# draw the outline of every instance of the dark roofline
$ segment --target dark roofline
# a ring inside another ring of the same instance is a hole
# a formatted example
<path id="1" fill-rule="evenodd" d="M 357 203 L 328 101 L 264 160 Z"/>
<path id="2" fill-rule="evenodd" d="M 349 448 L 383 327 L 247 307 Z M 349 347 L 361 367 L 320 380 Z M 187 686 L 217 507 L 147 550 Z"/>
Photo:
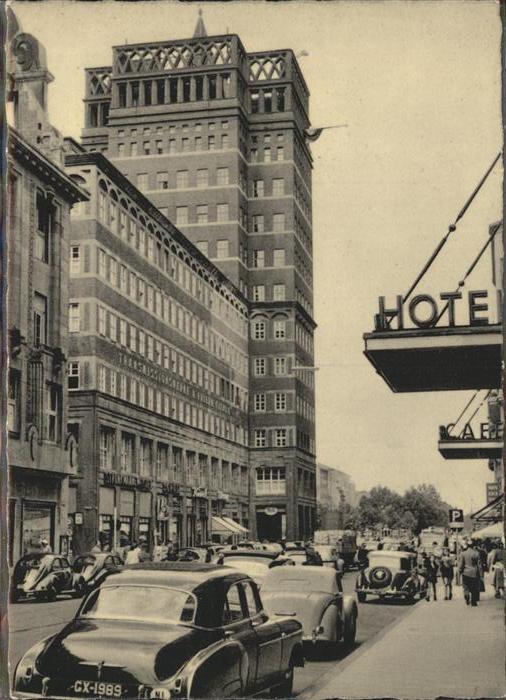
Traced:
<path id="1" fill-rule="evenodd" d="M 26 140 L 23 137 L 17 130 L 9 126 L 8 129 L 8 141 L 9 151 L 13 157 L 18 159 L 23 162 L 25 166 L 38 173 L 40 177 L 54 182 L 55 187 L 72 203 L 89 200 L 89 194 L 72 180 L 57 164 L 50 160 L 38 149 Z"/>
<path id="2" fill-rule="evenodd" d="M 147 198 L 101 153 L 88 153 L 79 154 L 68 154 L 65 158 L 65 166 L 94 165 L 106 174 L 151 217 L 181 245 L 187 250 L 190 255 L 197 259 L 200 264 L 219 280 L 221 284 L 226 287 L 249 309 L 248 301 L 234 284 L 178 229 L 162 214 L 151 201 Z"/>

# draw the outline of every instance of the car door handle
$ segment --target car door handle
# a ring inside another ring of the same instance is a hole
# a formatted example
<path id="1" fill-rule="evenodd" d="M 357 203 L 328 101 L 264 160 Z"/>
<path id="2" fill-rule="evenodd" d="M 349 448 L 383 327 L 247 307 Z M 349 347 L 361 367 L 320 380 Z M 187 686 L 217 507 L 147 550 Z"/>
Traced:
<path id="1" fill-rule="evenodd" d="M 251 621 L 251 626 L 253 627 L 257 627 L 261 625 L 262 624 L 262 620 L 258 620 L 254 621 Z"/>
<path id="2" fill-rule="evenodd" d="M 281 632 L 281 636 L 283 639 L 286 635 L 286 632 L 282 631 L 284 632 Z"/>

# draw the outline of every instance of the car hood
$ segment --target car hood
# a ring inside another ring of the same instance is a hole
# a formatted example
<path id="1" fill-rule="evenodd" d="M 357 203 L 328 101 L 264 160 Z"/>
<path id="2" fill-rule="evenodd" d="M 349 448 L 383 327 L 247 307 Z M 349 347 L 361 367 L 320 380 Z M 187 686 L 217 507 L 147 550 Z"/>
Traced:
<path id="1" fill-rule="evenodd" d="M 277 616 L 276 613 L 296 613 L 293 617 L 299 621 L 302 625 L 305 636 L 310 635 L 315 628 L 319 626 L 324 612 L 331 603 L 336 600 L 335 595 L 323 592 L 264 592 L 262 598 L 264 605 L 269 614 L 278 620 L 283 619 L 283 616 Z"/>
<path id="2" fill-rule="evenodd" d="M 42 675 L 52 677 L 58 676 L 68 680 L 97 678 L 97 664 L 103 664 L 101 679 L 105 681 L 149 684 L 170 678 L 198 652 L 219 638 L 219 632 L 192 628 L 172 623 L 162 625 L 116 620 L 91 620 L 79 619 L 72 622 L 56 635 L 38 659 L 37 668 Z"/>

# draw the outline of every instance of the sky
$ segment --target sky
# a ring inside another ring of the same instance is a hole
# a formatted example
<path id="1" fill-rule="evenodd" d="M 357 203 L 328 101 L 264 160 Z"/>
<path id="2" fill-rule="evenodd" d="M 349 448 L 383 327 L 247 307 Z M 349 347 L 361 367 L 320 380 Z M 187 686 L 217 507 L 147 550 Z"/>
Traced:
<path id="1" fill-rule="evenodd" d="M 248 51 L 288 48 L 307 54 L 298 59 L 310 90 L 310 114 L 313 127 L 346 123 L 344 128 L 327 130 L 313 146 L 313 212 L 316 366 L 317 460 L 350 473 L 360 491 L 381 484 L 402 492 L 413 484 L 432 483 L 452 506 L 475 510 L 485 503 L 485 483 L 494 479 L 484 460 L 445 461 L 437 451 L 438 426 L 455 420 L 473 392 L 393 394 L 364 357 L 363 333 L 372 330 L 379 294 L 391 300 L 406 291 L 501 147 L 500 43 L 501 31 L 498 3 L 486 1 L 404 0 L 267 3 L 249 2 L 180 3 L 161 0 L 153 2 L 11 2 L 25 32 L 31 32 L 46 46 L 48 65 L 56 79 L 49 89 L 50 116 L 55 127 L 77 139 L 83 124 L 84 67 L 111 65 L 111 45 L 191 37 L 201 6 L 208 34 L 237 33 Z M 453 289 L 487 237 L 489 224 L 501 218 L 501 170 L 498 165 L 418 291 L 436 295 Z M 484 257 L 470 278 L 467 289 L 491 288 L 491 257 Z"/>

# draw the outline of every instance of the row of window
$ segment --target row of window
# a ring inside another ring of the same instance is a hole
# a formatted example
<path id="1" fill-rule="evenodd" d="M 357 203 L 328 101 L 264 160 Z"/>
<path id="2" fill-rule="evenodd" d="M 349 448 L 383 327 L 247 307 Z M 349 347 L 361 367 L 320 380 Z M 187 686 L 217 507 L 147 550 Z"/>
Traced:
<path id="1" fill-rule="evenodd" d="M 256 302 L 271 301 L 286 301 L 286 289 L 285 285 L 281 283 L 271 285 L 253 285 L 251 291 L 251 299 Z M 267 291 L 267 297 L 266 294 L 266 289 Z"/>
<path id="2" fill-rule="evenodd" d="M 253 148 L 250 149 L 250 163 L 266 163 L 279 161 L 283 161 L 285 158 L 285 150 L 284 146 L 278 146 L 273 149 L 270 147 L 264 147 L 263 149 Z"/>
<path id="3" fill-rule="evenodd" d="M 313 308 L 311 303 L 305 294 L 296 286 L 295 291 L 295 300 L 305 309 L 308 314 L 312 317 L 313 312 Z"/>
<path id="4" fill-rule="evenodd" d="M 306 249 L 311 256 L 312 252 L 312 235 L 310 226 L 295 212 L 294 221 L 294 228 L 296 237 L 301 241 Z"/>
<path id="5" fill-rule="evenodd" d="M 42 387 L 41 401 L 42 405 L 42 415 L 38 417 L 42 423 L 42 432 L 40 436 L 43 440 L 54 443 L 61 443 L 62 435 L 62 386 L 47 381 Z M 9 372 L 8 393 L 7 427 L 9 432 L 18 435 L 21 431 L 22 408 L 21 403 L 22 394 L 21 387 L 22 375 L 21 371 L 10 368 Z"/>
<path id="6" fill-rule="evenodd" d="M 114 470 L 126 473 L 133 473 L 136 469 L 140 476 L 147 478 L 153 477 L 162 482 L 185 482 L 193 486 L 209 487 L 236 493 L 248 494 L 248 468 L 204 455 L 170 446 L 165 443 L 142 437 L 136 439 L 134 434 L 122 431 L 119 436 L 117 429 L 101 424 L 99 434 L 99 460 L 100 468 L 107 471 Z"/>
<path id="7" fill-rule="evenodd" d="M 266 376 L 271 373 L 277 376 L 282 376 L 287 374 L 288 366 L 288 357 L 276 356 L 271 358 L 261 357 L 254 357 L 252 361 L 253 367 L 253 376 Z"/>
<path id="8" fill-rule="evenodd" d="M 266 319 L 261 318 L 257 318 L 251 322 L 251 338 L 254 340 L 265 340 L 267 339 L 282 340 L 286 339 L 287 335 L 287 323 L 286 319 L 274 319 L 272 322 Z"/>
<path id="9" fill-rule="evenodd" d="M 103 337 L 108 338 L 111 342 L 116 343 L 163 368 L 171 371 L 187 381 L 199 386 L 204 390 L 232 402 L 246 412 L 247 408 L 247 391 L 217 374 L 158 338 L 146 333 L 144 329 L 139 327 L 116 314 L 105 307 L 98 305 L 97 310 L 96 332 Z M 69 332 L 78 332 L 82 330 L 86 330 L 81 322 L 81 304 L 74 302 L 69 305 Z M 247 365 L 243 368 L 247 370 Z"/>
<path id="10" fill-rule="evenodd" d="M 117 98 L 119 107 L 135 107 L 219 99 L 224 99 L 232 96 L 230 73 L 222 73 L 157 79 L 125 81 L 118 84 Z"/>
<path id="11" fill-rule="evenodd" d="M 230 125 L 228 120 L 222 120 L 218 122 L 211 121 L 205 122 L 195 122 L 187 123 L 150 126 L 145 126 L 142 128 L 135 127 L 128 130 L 121 128 L 117 132 L 118 139 L 127 136 L 136 137 L 139 135 L 147 136 L 153 134 L 160 135 L 167 131 L 171 136 L 179 132 L 186 134 L 192 131 L 199 133 L 205 128 L 209 131 L 213 131 L 218 128 L 224 129 L 228 129 Z"/>
<path id="12" fill-rule="evenodd" d="M 285 195 L 285 182 L 284 178 L 272 178 L 270 182 L 270 188 L 267 192 L 264 179 L 257 179 L 253 180 L 251 188 L 251 196 L 254 198 L 262 198 L 268 196 L 279 197 Z"/>
<path id="13" fill-rule="evenodd" d="M 295 264 L 295 268 L 302 278 L 307 282 L 309 286 L 312 286 L 312 276 L 311 267 L 306 261 L 306 256 L 300 255 L 296 249 L 294 254 Z"/>
<path id="14" fill-rule="evenodd" d="M 170 138 L 167 140 L 161 138 L 152 140 L 148 139 L 139 142 L 133 141 L 128 143 L 120 141 L 117 145 L 117 155 L 111 158 L 133 158 L 141 156 L 160 155 L 165 153 L 172 154 L 191 152 L 213 151 L 218 150 L 225 150 L 231 147 L 230 139 L 228 134 L 221 134 L 220 136 L 210 135 L 205 139 L 202 136 Z"/>
<path id="15" fill-rule="evenodd" d="M 272 231 L 273 232 L 284 232 L 286 228 L 286 217 L 285 213 L 273 213 L 269 218 L 268 223 L 270 223 L 270 229 L 266 224 L 266 217 L 262 214 L 253 215 L 251 218 L 251 223 L 250 232 L 255 233 L 260 233 Z"/>
<path id="16" fill-rule="evenodd" d="M 268 411 L 273 411 L 277 413 L 283 413 L 287 411 L 288 407 L 287 396 L 288 396 L 287 392 L 270 392 L 269 394 L 265 393 L 255 393 L 253 397 L 253 408 L 256 413 L 264 413 Z"/>
<path id="17" fill-rule="evenodd" d="M 164 238 L 163 242 L 149 226 L 143 216 L 137 216 L 133 208 L 129 208 L 127 201 L 123 199 L 119 200 L 114 190 L 108 192 L 106 183 L 101 180 L 99 190 L 98 219 L 125 242 L 137 250 L 141 255 L 160 268 L 174 281 L 186 291 L 220 317 L 226 319 L 228 324 L 242 329 L 245 336 L 247 324 L 244 317 L 248 314 L 245 308 L 239 308 L 225 296 L 216 293 L 213 287 L 195 271 L 187 261 L 183 261 L 171 246 L 170 251 Z"/>
<path id="18" fill-rule="evenodd" d="M 307 331 L 300 323 L 297 323 L 295 327 L 295 338 L 298 344 L 307 352 L 312 355 L 314 351 L 314 342 L 312 334 Z"/>
<path id="19" fill-rule="evenodd" d="M 283 427 L 271 429 L 263 428 L 255 429 L 254 436 L 253 446 L 257 448 L 272 447 L 282 447 L 293 446 L 292 437 L 293 430 L 291 429 Z"/>
<path id="20" fill-rule="evenodd" d="M 246 446 L 248 441 L 248 430 L 242 426 L 182 399 L 178 399 L 172 394 L 167 394 L 140 380 L 103 364 L 99 364 L 97 368 L 97 390 L 128 402 L 138 407 L 143 408 L 192 427 L 212 433 L 217 436 L 237 443 Z M 68 383 L 68 389 L 79 389 L 81 384 L 81 363 L 77 361 L 69 362 Z"/>
<path id="21" fill-rule="evenodd" d="M 272 251 L 267 251 L 260 249 L 253 250 L 252 254 L 251 267 L 255 268 L 274 267 L 282 267 L 286 266 L 286 260 L 285 249 L 281 248 L 277 248 Z M 268 256 L 266 258 L 266 251 Z"/>
<path id="22" fill-rule="evenodd" d="M 230 222 L 229 203 L 219 203 L 211 207 L 213 215 L 211 218 L 209 215 L 210 206 L 206 204 L 196 205 L 192 207 L 184 206 L 176 206 L 176 225 L 183 226 L 197 224 L 205 224 L 211 222 Z M 191 218 L 189 215 L 190 211 L 192 214 Z"/>
<path id="23" fill-rule="evenodd" d="M 207 323 L 199 318 L 185 307 L 163 293 L 118 261 L 102 249 L 98 249 L 98 275 L 112 286 L 134 302 L 196 342 L 218 358 L 229 363 L 240 372 L 247 373 L 247 355 L 239 350 L 236 346 L 211 329 Z M 241 332 L 243 332 L 243 323 L 241 318 Z"/>
<path id="24" fill-rule="evenodd" d="M 230 184 L 229 167 L 219 167 L 211 170 L 211 178 L 209 168 L 200 168 L 191 172 L 188 170 L 177 170 L 173 178 L 168 171 L 159 171 L 156 173 L 155 190 L 181 189 L 196 188 L 202 189 L 211 186 L 226 186 Z M 137 176 L 137 186 L 146 191 L 150 189 L 151 182 L 147 173 L 139 173 Z"/>
<path id="25" fill-rule="evenodd" d="M 255 476 L 255 491 L 257 496 L 266 495 L 284 495 L 286 492 L 286 469 L 283 467 L 265 467 L 261 468 L 257 468 Z"/>
<path id="26" fill-rule="evenodd" d="M 312 423 L 314 423 L 315 419 L 315 413 L 314 404 L 310 403 L 298 395 L 296 402 L 297 414 L 301 416 Z"/>

